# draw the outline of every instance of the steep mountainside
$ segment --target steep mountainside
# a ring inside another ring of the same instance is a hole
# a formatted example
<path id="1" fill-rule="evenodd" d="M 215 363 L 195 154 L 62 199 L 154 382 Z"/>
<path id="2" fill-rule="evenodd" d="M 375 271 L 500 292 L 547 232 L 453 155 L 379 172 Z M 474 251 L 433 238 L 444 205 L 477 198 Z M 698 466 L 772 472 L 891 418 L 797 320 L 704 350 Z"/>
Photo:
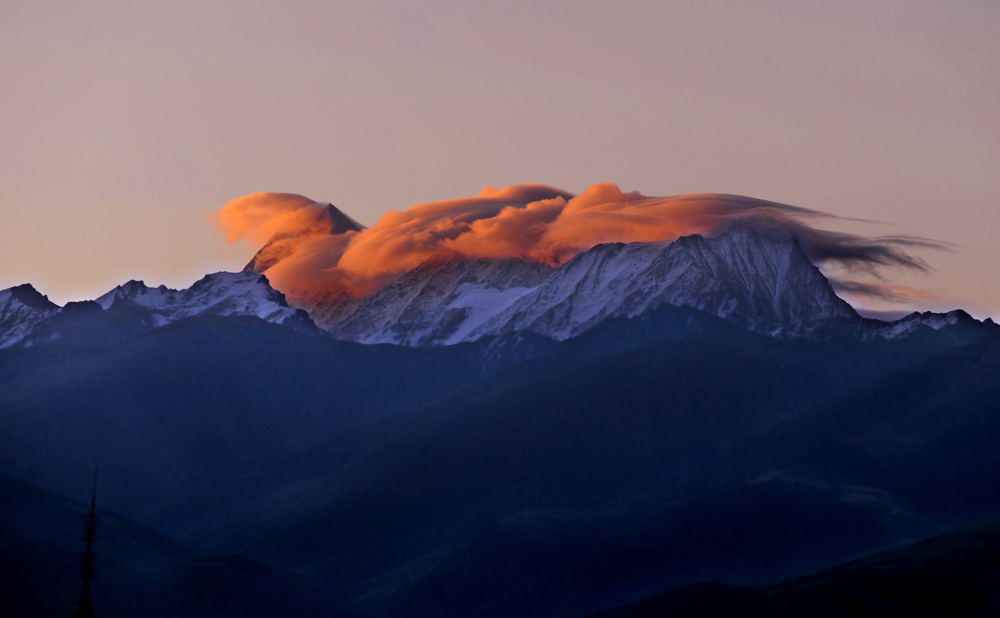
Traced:
<path id="1" fill-rule="evenodd" d="M 712 240 L 690 235 L 669 243 L 641 243 L 601 245 L 570 260 L 549 279 L 473 332 L 473 336 L 527 330 L 559 339 L 575 336 L 611 316 L 633 316 L 661 305 L 693 307 L 756 331 L 771 334 L 803 335 L 858 317 L 852 308 L 834 294 L 825 277 L 810 262 L 794 239 L 776 242 L 746 228 L 736 228 Z"/>
<path id="2" fill-rule="evenodd" d="M 301 301 L 296 305 L 307 309 L 321 327 L 326 329 L 339 338 L 369 343 L 392 343 L 415 346 L 453 343 L 474 338 L 469 336 L 472 330 L 508 307 L 513 302 L 536 287 L 554 272 L 553 268 L 543 264 L 513 259 L 501 260 L 458 260 L 426 263 L 369 297 L 340 301 L 331 306 L 323 303 L 309 304 Z"/>
<path id="3" fill-rule="evenodd" d="M 309 319 L 301 313 L 289 307 L 283 295 L 272 288 L 264 276 L 248 272 L 231 273 L 219 272 L 207 275 L 186 289 L 180 290 L 169 289 L 162 285 L 156 288 L 150 288 L 140 281 L 131 281 L 97 298 L 96 302 L 105 310 L 113 314 L 131 313 L 143 323 L 157 327 L 188 317 L 197 316 L 255 316 L 272 323 L 303 326 Z"/>
<path id="4" fill-rule="evenodd" d="M 319 326 L 338 338 L 367 343 L 391 343 L 412 346 L 447 345 L 515 332 L 528 332 L 559 340 L 575 337 L 612 317 L 635 316 L 662 306 L 691 307 L 755 332 L 782 337 L 818 339 L 834 336 L 889 339 L 908 336 L 921 328 L 935 329 L 959 323 L 980 325 L 963 312 L 914 314 L 892 324 L 862 318 L 834 292 L 824 275 L 810 262 L 794 238 L 777 241 L 739 225 L 718 237 L 687 236 L 671 242 L 600 245 L 580 254 L 558 268 L 520 260 L 461 260 L 428 262 L 370 296 L 358 299 L 336 294 L 294 300 L 293 305 L 305 309 Z"/>
<path id="5" fill-rule="evenodd" d="M 103 509 L 98 498 L 98 541 L 95 545 L 97 579 L 91 584 L 91 595 L 96 615 L 110 617 L 145 616 L 151 618 L 182 616 L 194 618 L 228 616 L 355 616 L 350 612 L 338 611 L 338 600 L 321 587 L 301 577 L 275 571 L 265 565 L 239 556 L 203 558 L 177 541 Z M 0 567 L 5 616 L 70 616 L 82 588 L 77 576 L 81 566 L 76 555 L 84 549 L 82 516 L 88 511 L 84 505 L 0 475 L 0 553 L 5 557 Z"/>
<path id="6" fill-rule="evenodd" d="M 267 322 L 284 325 L 306 333 L 319 333 L 306 312 L 289 307 L 281 293 L 270 287 L 266 277 L 250 272 L 231 273 L 220 272 L 207 275 L 185 290 L 175 290 L 160 286 L 152 289 L 140 281 L 132 281 L 117 287 L 95 300 L 69 303 L 61 309 L 28 285 L 0 291 L 0 348 L 15 346 L 25 347 L 66 343 L 105 343 L 119 341 L 188 317 L 239 316 L 255 316 Z"/>
<path id="7" fill-rule="evenodd" d="M 191 318 L 109 346 L 57 346 L 0 350 L 0 471 L 69 495 L 80 489 L 80 468 L 101 467 L 104 500 L 110 506 L 209 555 L 244 554 L 280 570 L 308 575 L 329 590 L 380 616 L 573 616 L 643 598 L 671 584 L 707 580 L 759 586 L 929 536 L 959 524 L 1000 518 L 1000 503 L 985 488 L 1000 471 L 993 447 L 1000 434 L 994 413 L 1000 397 L 992 376 L 999 364 L 996 341 L 981 337 L 970 342 L 954 326 L 916 332 L 902 340 L 816 342 L 760 336 L 696 309 L 665 306 L 632 318 L 608 319 L 583 335 L 560 342 L 527 333 L 438 348 L 368 345 L 305 336 L 255 318 Z"/>
<path id="8" fill-rule="evenodd" d="M 758 586 L 929 536 L 958 524 L 999 518 L 1000 501 L 980 490 L 1000 468 L 988 445 L 1000 437 L 1000 424 L 987 411 L 1000 401 L 995 383 L 965 394 L 954 380 L 983 384 L 982 374 L 997 366 L 996 341 L 973 344 L 921 366 L 917 359 L 952 347 L 942 333 L 927 332 L 906 342 L 831 345 L 735 336 L 723 329 L 596 357 L 580 341 L 597 344 L 613 334 L 604 329 L 570 341 L 562 353 L 503 372 L 494 385 L 479 384 L 469 396 L 378 427 L 388 444 L 296 489 L 302 508 L 291 525 L 276 521 L 238 536 L 268 539 L 264 555 L 280 564 L 312 563 L 329 554 L 321 569 L 332 582 L 349 583 L 374 612 L 394 615 L 571 616 L 648 595 L 671 583 L 711 580 Z M 281 493 L 240 514 L 248 524 L 279 508 L 296 510 Z M 885 390 L 897 396 L 872 405 L 872 394 Z M 907 416 L 913 401 L 926 402 L 919 415 Z"/>
<path id="9" fill-rule="evenodd" d="M 703 618 L 709 617 L 748 618 L 779 616 L 786 618 L 851 617 L 862 618 L 931 618 L 943 616 L 988 617 L 1000 615 L 1000 523 L 957 530 L 923 542 L 836 567 L 814 575 L 756 589 L 708 583 L 683 586 L 669 590 L 635 605 L 596 614 L 590 618 Z"/>
<path id="10" fill-rule="evenodd" d="M 672 242 L 597 245 L 558 268 L 518 259 L 488 260 L 453 259 L 427 262 L 365 298 L 354 298 L 343 292 L 328 290 L 289 302 L 256 272 L 304 236 L 275 236 L 240 273 L 217 273 L 206 276 L 187 289 L 150 288 L 140 281 L 129 281 L 93 301 L 82 301 L 60 309 L 27 285 L 0 292 L 0 347 L 120 340 L 192 316 L 250 316 L 317 334 L 317 324 L 336 338 L 370 344 L 385 343 L 419 347 L 449 345 L 515 333 L 529 333 L 560 341 L 575 337 L 614 317 L 633 317 L 665 306 L 688 307 L 722 319 L 749 331 L 783 338 L 826 339 L 846 336 L 868 340 L 908 337 L 921 330 L 955 326 L 983 333 L 997 328 L 990 320 L 978 322 L 960 310 L 946 314 L 916 313 L 892 323 L 864 319 L 834 293 L 827 279 L 808 259 L 794 238 L 778 240 L 739 225 L 717 237 L 687 236 Z M 330 206 L 319 215 L 314 233 L 350 234 L 358 225 Z"/>
<path id="11" fill-rule="evenodd" d="M 307 335 L 251 317 L 194 317 L 112 343 L 38 346 L 0 350 L 0 474 L 6 472 L 65 495 L 76 495 L 78 463 L 100 468 L 105 506 L 174 534 L 213 517 L 228 517 L 230 508 L 307 470 L 317 444 L 333 462 L 356 447 L 338 432 L 401 412 L 442 395 L 479 376 L 479 365 L 462 346 L 449 351 L 363 345 Z M 189 513 L 185 519 L 171 516 L 178 511 Z M 321 458 L 320 469 L 331 462 Z"/>
<path id="12" fill-rule="evenodd" d="M 316 234 L 323 245 L 351 242 L 359 226 L 330 205 L 306 229 L 273 237 L 242 272 L 210 274 L 184 291 L 129 281 L 97 299 L 56 306 L 27 284 L 0 293 L 0 549 L 12 558 L 0 596 L 20 595 L 15 614 L 52 615 L 69 589 L 58 563 L 80 505 L 47 493 L 86 497 L 93 469 L 100 468 L 102 505 L 110 511 L 103 531 L 107 615 L 339 615 L 345 607 L 372 618 L 574 618 L 640 601 L 671 587 L 717 582 L 681 590 L 681 609 L 710 599 L 777 612 L 818 590 L 855 592 L 830 579 L 792 581 L 794 595 L 774 596 L 778 583 L 970 525 L 1000 521 L 1000 413 L 1000 327 L 962 312 L 913 314 L 891 324 L 862 318 L 840 298 L 794 238 L 780 239 L 737 226 L 716 237 L 689 236 L 671 242 L 598 245 L 555 267 L 517 259 L 429 261 L 364 299 L 337 289 L 290 305 L 259 271 Z M 944 584 L 990 585 L 996 573 L 978 563 Z"/>
<path id="13" fill-rule="evenodd" d="M 42 321 L 58 312 L 60 308 L 28 283 L 0 291 L 0 348 L 17 344 L 29 336 L 34 328 Z"/>

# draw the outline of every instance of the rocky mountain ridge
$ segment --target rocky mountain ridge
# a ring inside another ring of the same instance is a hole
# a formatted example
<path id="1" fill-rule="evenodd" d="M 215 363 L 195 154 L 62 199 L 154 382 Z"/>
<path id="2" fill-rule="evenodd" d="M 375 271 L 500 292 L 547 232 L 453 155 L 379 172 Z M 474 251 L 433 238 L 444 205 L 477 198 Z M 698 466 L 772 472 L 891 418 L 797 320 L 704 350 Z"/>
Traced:
<path id="1" fill-rule="evenodd" d="M 358 299 L 339 296 L 292 299 L 291 304 L 306 310 L 319 326 L 338 338 L 366 343 L 387 343 L 412 346 L 447 345 L 518 332 L 528 332 L 558 340 L 575 337 L 612 317 L 633 317 L 666 305 L 696 309 L 761 334 L 794 338 L 822 338 L 834 332 L 863 339 L 907 337 L 921 327 L 934 328 L 977 322 L 964 312 L 913 314 L 893 323 L 864 319 L 846 302 L 837 296 L 826 277 L 811 263 L 794 238 L 775 240 L 748 228 L 738 226 L 713 239 L 694 235 L 667 242 L 603 244 L 581 253 L 558 268 L 517 259 L 429 261 L 369 297 Z"/>
<path id="2" fill-rule="evenodd" d="M 835 293 L 823 273 L 811 263 L 794 237 L 775 239 L 746 227 L 737 226 L 711 239 L 696 234 L 667 242 L 603 244 L 581 253 L 558 267 L 517 259 L 480 260 L 459 258 L 429 261 L 363 299 L 333 294 L 288 300 L 254 269 L 261 252 L 241 273 L 211 273 L 183 291 L 149 286 L 140 281 L 128 281 L 96 299 L 59 307 L 28 284 L 0 291 L 0 347 L 41 345 L 47 343 L 126 336 L 195 316 L 251 316 L 311 333 L 325 331 L 335 338 L 369 344 L 385 343 L 409 346 L 442 346 L 525 331 L 558 341 L 576 337 L 610 318 L 634 317 L 666 305 L 699 310 L 756 333 L 784 338 L 820 339 L 835 335 L 862 339 L 907 337 L 922 329 L 996 327 L 989 319 L 981 323 L 962 311 L 914 313 L 892 323 L 863 318 Z M 331 206 L 319 217 L 340 234 L 347 224 L 339 225 Z"/>
<path id="3" fill-rule="evenodd" d="M 127 336 L 163 326 L 188 317 L 241 316 L 255 316 L 265 321 L 288 326 L 307 332 L 317 332 L 315 325 L 305 312 L 288 306 L 283 294 L 271 288 L 265 276 L 247 272 L 235 273 L 220 272 L 207 275 L 185 290 L 174 290 L 164 286 L 150 287 L 141 281 L 132 280 L 91 301 L 70 302 L 64 308 L 52 303 L 29 284 L 0 291 L 0 348 L 13 346 L 28 347 L 53 343 L 99 340 Z"/>

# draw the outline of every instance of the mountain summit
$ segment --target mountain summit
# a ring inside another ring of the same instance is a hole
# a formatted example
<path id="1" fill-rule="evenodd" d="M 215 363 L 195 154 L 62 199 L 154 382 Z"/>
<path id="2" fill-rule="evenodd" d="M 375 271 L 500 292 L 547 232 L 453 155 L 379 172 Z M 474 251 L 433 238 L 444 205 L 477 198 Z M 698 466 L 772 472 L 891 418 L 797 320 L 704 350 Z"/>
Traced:
<path id="1" fill-rule="evenodd" d="M 271 287 L 265 276 L 246 272 L 234 273 L 220 272 L 207 275 L 186 289 L 176 290 L 164 286 L 150 287 L 141 281 L 130 281 L 91 301 L 72 302 L 63 307 L 54 304 L 28 284 L 0 291 L 0 348 L 65 343 L 108 343 L 145 332 L 190 317 L 252 316 L 268 322 L 285 325 L 307 333 L 314 333 L 318 330 L 305 312 L 289 307 L 283 294 Z"/>
<path id="2" fill-rule="evenodd" d="M 836 296 L 824 275 L 811 263 L 795 239 L 774 240 L 745 226 L 736 226 L 714 238 L 693 235 L 666 242 L 602 244 L 580 254 L 558 268 L 517 259 L 430 261 L 369 297 L 347 301 L 326 302 L 322 298 L 291 301 L 307 311 L 320 326 L 340 338 L 369 343 L 390 343 L 408 345 L 445 345 L 518 331 L 528 331 L 558 340 L 578 336 L 609 317 L 631 317 L 664 305 L 695 308 L 760 333 L 783 336 L 805 336 L 860 318 L 851 306 Z"/>
<path id="3" fill-rule="evenodd" d="M 699 309 L 755 331 L 775 335 L 804 335 L 837 322 L 858 317 L 852 307 L 836 295 L 821 272 L 810 262 L 794 237 L 777 242 L 746 227 L 735 227 L 714 239 L 692 234 L 672 242 L 603 244 L 570 260 L 540 286 L 474 332 L 473 336 L 527 329 L 559 340 L 578 335 L 611 316 L 634 316 L 664 304 Z"/>
<path id="4" fill-rule="evenodd" d="M 279 261 L 288 256 L 301 241 L 309 237 L 326 234 L 338 235 L 350 232 L 358 232 L 366 228 L 345 214 L 332 204 L 328 204 L 305 229 L 299 229 L 275 233 L 268 241 L 243 268 L 243 272 L 262 273 Z"/>
<path id="5" fill-rule="evenodd" d="M 514 333 L 531 333 L 555 340 L 575 338 L 611 318 L 632 318 L 665 306 L 693 309 L 756 333 L 783 338 L 824 339 L 836 334 L 865 340 L 904 338 L 922 330 L 996 328 L 992 323 L 981 323 L 963 312 L 914 314 L 892 323 L 864 319 L 837 294 L 794 237 L 774 238 L 747 225 L 735 224 L 718 236 L 689 235 L 672 241 L 600 244 L 556 267 L 522 259 L 433 258 L 368 296 L 358 298 L 328 291 L 289 300 L 258 272 L 293 251 L 297 244 L 320 235 L 354 234 L 363 228 L 330 204 L 305 229 L 273 236 L 241 273 L 214 273 L 185 290 L 147 287 L 142 281 L 130 281 L 93 300 L 58 308 L 28 284 L 0 292 L 0 347 L 120 339 L 191 316 L 251 316 L 314 333 L 317 326 L 339 339 L 371 344 L 386 343 L 415 347 L 450 345 Z"/>
<path id="6" fill-rule="evenodd" d="M 29 335 L 37 324 L 60 311 L 60 307 L 50 301 L 47 296 L 40 294 L 31 284 L 24 284 L 0 291 L 0 348 L 15 344 Z"/>

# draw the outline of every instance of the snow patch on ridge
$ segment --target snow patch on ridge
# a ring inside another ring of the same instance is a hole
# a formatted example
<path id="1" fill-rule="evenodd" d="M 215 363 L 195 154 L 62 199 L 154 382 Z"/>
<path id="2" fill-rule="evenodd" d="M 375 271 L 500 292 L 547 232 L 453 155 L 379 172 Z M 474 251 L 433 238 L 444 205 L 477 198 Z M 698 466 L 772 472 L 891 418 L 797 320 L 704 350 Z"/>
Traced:
<path id="1" fill-rule="evenodd" d="M 107 336 L 126 337 L 192 316 L 251 316 L 313 333 L 320 327 L 340 339 L 411 346 L 449 345 L 513 333 L 532 333 L 558 341 L 577 336 L 610 318 L 633 317 L 666 305 L 700 310 L 752 331 L 772 336 L 817 339 L 835 335 L 867 340 L 904 338 L 926 329 L 997 327 L 990 322 L 980 323 L 963 312 L 913 314 L 891 323 L 861 318 L 850 305 L 838 297 L 820 270 L 810 262 L 795 238 L 776 240 L 747 227 L 735 226 L 717 237 L 689 236 L 666 242 L 602 244 L 576 256 L 558 268 L 518 259 L 490 260 L 453 259 L 426 262 L 370 296 L 355 299 L 345 295 L 297 299 L 291 307 L 282 293 L 272 288 L 265 276 L 249 271 L 212 273 L 182 291 L 132 280 L 95 299 L 60 308 L 27 284 L 0 291 L 0 347 L 26 346 L 54 341 L 104 341 Z"/>
<path id="2" fill-rule="evenodd" d="M 28 285 L 0 291 L 0 347 L 25 346 L 61 341 L 65 334 L 72 332 L 74 340 L 101 340 L 102 336 L 121 336 L 125 333 L 135 334 L 189 317 L 200 316 L 254 316 L 269 322 L 286 325 L 309 332 L 316 332 L 315 325 L 305 312 L 289 307 L 283 294 L 271 288 L 265 276 L 250 272 L 220 272 L 207 275 L 187 289 L 175 290 L 164 286 L 150 287 L 141 281 L 130 281 L 93 300 L 70 303 L 61 309 Z"/>
<path id="3" fill-rule="evenodd" d="M 926 328 L 937 330 L 954 325 L 980 323 L 963 310 L 954 310 L 946 313 L 920 312 L 912 313 L 896 321 L 883 324 L 878 324 L 866 338 L 880 337 L 886 339 L 897 339 L 906 337 Z"/>
<path id="4" fill-rule="evenodd" d="M 388 343 L 411 346 L 448 345 L 511 333 L 528 332 L 559 340 L 575 337 L 612 317 L 633 317 L 665 305 L 695 308 L 752 331 L 777 337 L 822 338 L 835 334 L 863 339 L 906 337 L 923 326 L 937 329 L 959 323 L 963 318 L 950 314 L 917 314 L 887 325 L 863 319 L 846 301 L 838 297 L 821 271 L 811 263 L 794 236 L 776 239 L 747 226 L 735 225 L 713 239 L 695 235 L 664 242 L 603 244 L 579 254 L 557 269 L 521 260 L 457 260 L 427 263 L 367 298 L 301 299 L 296 305 L 307 309 L 320 326 L 339 338 L 366 343 Z"/>
<path id="5" fill-rule="evenodd" d="M 422 265 L 373 295 L 362 299 L 298 301 L 320 325 L 339 338 L 368 343 L 390 343 L 414 346 L 445 345 L 526 330 L 557 340 L 577 336 L 608 318 L 637 315 L 666 304 L 702 310 L 757 332 L 780 336 L 804 336 L 835 323 L 859 319 L 855 311 L 834 293 L 824 275 L 809 261 L 795 239 L 773 240 L 748 228 L 737 226 L 711 240 L 697 235 L 664 242 L 601 244 L 574 257 L 558 269 L 520 260 L 456 260 Z"/>
<path id="6" fill-rule="evenodd" d="M 803 336 L 820 325 L 857 317 L 853 309 L 833 293 L 825 277 L 810 263 L 794 239 L 776 242 L 746 228 L 735 228 L 713 240 L 691 235 L 672 242 L 638 243 L 601 245 L 572 259 L 543 284 L 475 331 L 472 337 L 526 330 L 561 340 L 581 334 L 607 318 L 622 316 L 631 317 L 663 305 L 689 307 L 707 312 L 755 331 L 774 335 Z"/>
<path id="7" fill-rule="evenodd" d="M 255 316 L 269 322 L 282 323 L 290 319 L 301 319 L 296 310 L 288 306 L 283 294 L 271 288 L 265 276 L 250 272 L 220 272 L 207 275 L 186 289 L 176 290 L 161 286 L 152 289 L 140 281 L 131 281 L 112 290 L 95 300 L 105 311 L 114 308 L 140 308 L 149 314 L 154 326 L 158 327 L 190 316 L 229 316 L 236 315 Z"/>
<path id="8" fill-rule="evenodd" d="M 0 291 L 0 348 L 10 347 L 17 344 L 29 336 L 35 327 L 47 318 L 59 312 L 60 307 L 48 300 L 47 296 L 40 294 L 31 284 L 24 284 Z"/>
<path id="9" fill-rule="evenodd" d="M 415 346 L 458 342 L 467 339 L 466 333 L 536 287 L 555 271 L 551 266 L 517 259 L 493 260 L 463 260 L 429 261 L 369 297 L 358 299 L 342 298 L 297 300 L 294 305 L 308 311 L 318 325 L 340 338 L 368 343 L 390 343 Z"/>

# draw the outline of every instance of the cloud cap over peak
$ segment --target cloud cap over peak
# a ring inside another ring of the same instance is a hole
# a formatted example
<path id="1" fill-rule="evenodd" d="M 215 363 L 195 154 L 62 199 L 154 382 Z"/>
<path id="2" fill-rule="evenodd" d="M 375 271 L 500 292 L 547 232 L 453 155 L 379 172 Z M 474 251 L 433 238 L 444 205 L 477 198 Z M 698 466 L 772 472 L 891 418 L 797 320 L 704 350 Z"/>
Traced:
<path id="1" fill-rule="evenodd" d="M 912 249 L 944 248 L 941 242 L 904 236 L 872 238 L 818 229 L 809 223 L 838 217 L 805 208 L 744 196 L 708 193 L 651 198 L 636 191 L 625 192 L 612 182 L 594 184 L 577 194 L 541 184 L 514 185 L 498 189 L 487 186 L 476 196 L 413 205 L 409 209 L 388 211 L 370 228 L 338 234 L 309 227 L 324 206 L 300 195 L 260 192 L 228 203 L 215 216 L 217 226 L 231 243 L 243 239 L 260 243 L 274 236 L 290 239 L 261 272 L 265 272 L 274 285 L 291 298 L 335 294 L 362 296 L 373 292 L 428 260 L 461 258 L 482 259 L 516 258 L 557 265 L 601 243 L 670 241 L 691 234 L 716 236 L 738 222 L 776 239 L 795 237 L 813 263 L 873 271 L 887 267 L 927 270 L 927 264 L 907 251 Z M 864 286 L 849 286 L 851 292 L 864 293 Z"/>

